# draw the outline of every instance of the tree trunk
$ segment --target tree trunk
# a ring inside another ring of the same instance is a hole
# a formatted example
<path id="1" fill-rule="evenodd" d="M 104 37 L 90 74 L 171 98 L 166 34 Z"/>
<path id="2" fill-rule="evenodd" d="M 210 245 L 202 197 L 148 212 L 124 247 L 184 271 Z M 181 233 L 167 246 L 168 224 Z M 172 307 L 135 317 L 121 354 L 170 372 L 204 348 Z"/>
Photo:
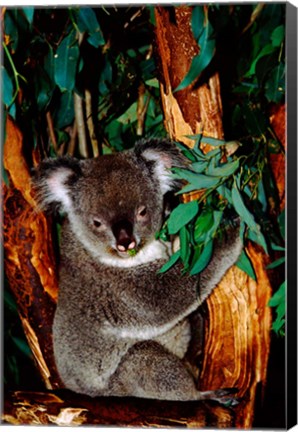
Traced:
<path id="1" fill-rule="evenodd" d="M 51 222 L 44 214 L 36 212 L 36 203 L 32 194 L 29 169 L 23 154 L 23 138 L 21 133 L 8 116 L 6 124 L 6 138 L 4 146 L 4 166 L 10 179 L 10 187 L 4 186 L 4 228 L 5 272 L 11 289 L 16 299 L 19 313 L 25 334 L 42 378 L 47 388 L 51 389 L 59 386 L 60 382 L 56 369 L 52 349 L 52 333 L 51 329 L 55 307 L 57 299 L 58 288 L 55 256 L 53 246 Z"/>
<path id="2" fill-rule="evenodd" d="M 267 262 L 266 256 L 255 245 L 249 244 L 247 250 L 257 275 L 257 283 L 236 267 L 230 269 L 207 301 L 209 318 L 205 325 L 204 357 L 199 379 L 199 387 L 203 390 L 227 387 L 235 387 L 239 389 L 238 396 L 244 400 L 234 409 L 235 427 L 251 429 L 254 415 L 254 406 L 257 386 L 265 386 L 270 343 L 271 312 L 267 305 L 271 295 L 271 288 L 265 267 Z M 193 141 L 184 135 L 200 134 L 223 139 L 222 112 L 219 78 L 217 72 L 210 76 L 203 83 L 192 85 L 181 91 L 173 92 L 186 74 L 193 58 L 198 52 L 198 47 L 193 37 L 190 22 L 192 8 L 187 6 L 177 8 L 169 8 L 159 7 L 155 8 L 157 48 L 161 78 L 161 94 L 165 118 L 165 125 L 171 138 L 192 147 Z"/>

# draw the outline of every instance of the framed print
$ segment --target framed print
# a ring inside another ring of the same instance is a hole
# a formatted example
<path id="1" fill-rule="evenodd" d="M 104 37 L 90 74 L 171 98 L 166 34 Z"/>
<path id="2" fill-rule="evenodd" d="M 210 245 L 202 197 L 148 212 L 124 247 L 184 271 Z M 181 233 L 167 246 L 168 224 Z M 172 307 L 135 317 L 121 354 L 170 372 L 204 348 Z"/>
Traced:
<path id="1" fill-rule="evenodd" d="M 286 2 L 171 3 L 155 4 L 85 4 L 2 6 L 2 115 L 3 255 L 2 396 L 2 423 L 6 425 L 27 425 L 255 429 L 285 429 L 297 424 L 297 68 L 297 9 Z"/>

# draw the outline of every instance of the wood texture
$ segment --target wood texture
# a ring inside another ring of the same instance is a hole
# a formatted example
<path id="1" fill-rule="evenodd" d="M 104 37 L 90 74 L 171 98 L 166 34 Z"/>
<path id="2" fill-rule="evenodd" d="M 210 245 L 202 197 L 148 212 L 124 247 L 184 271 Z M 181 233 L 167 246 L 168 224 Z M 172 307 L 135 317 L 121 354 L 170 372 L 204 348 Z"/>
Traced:
<path id="1" fill-rule="evenodd" d="M 29 169 L 23 154 L 23 138 L 20 131 L 9 117 L 7 117 L 6 130 L 6 138 L 4 146 L 4 166 L 9 176 L 11 184 L 9 188 L 4 185 L 4 250 L 5 272 L 11 289 L 16 299 L 23 327 L 38 368 L 45 384 L 48 389 L 59 387 L 59 380 L 54 362 L 52 347 L 52 322 L 57 298 L 58 286 L 56 272 L 56 260 L 53 247 L 51 221 L 42 213 L 36 212 L 36 204 L 32 192 Z"/>
<path id="2" fill-rule="evenodd" d="M 3 419 L 6 423 L 17 425 L 42 425 L 75 426 L 84 425 L 103 426 L 156 427 L 181 427 L 202 428 L 206 426 L 224 428 L 233 427 L 231 409 L 207 402 L 177 402 L 159 401 L 129 398 L 92 398 L 75 394 L 67 391 L 45 392 L 30 392 L 18 391 L 6 394 Z"/>
<path id="3" fill-rule="evenodd" d="M 257 385 L 265 386 L 270 343 L 271 311 L 267 304 L 271 294 L 271 287 L 265 269 L 267 258 L 256 246 L 249 245 L 247 250 L 257 275 L 257 283 L 236 267 L 230 269 L 207 301 L 208 313 L 209 317 L 205 325 L 204 359 L 199 379 L 199 388 L 203 390 L 227 387 L 237 387 L 239 391 L 238 396 L 243 400 L 234 410 L 235 426 L 241 428 L 251 428 L 254 414 L 254 404 Z M 217 73 L 207 77 L 204 82 L 193 84 L 184 90 L 177 92 L 173 92 L 188 70 L 193 55 L 197 54 L 196 43 L 192 36 L 190 22 L 191 8 L 186 6 L 177 8 L 156 7 L 156 35 L 161 77 L 161 90 L 165 119 L 165 125 L 171 138 L 183 142 L 190 147 L 193 142 L 184 135 L 201 133 L 216 138 L 223 138 L 222 113 L 219 78 Z M 192 195 L 190 199 L 195 199 L 200 193 Z M 202 149 L 208 152 L 208 148 Z"/>

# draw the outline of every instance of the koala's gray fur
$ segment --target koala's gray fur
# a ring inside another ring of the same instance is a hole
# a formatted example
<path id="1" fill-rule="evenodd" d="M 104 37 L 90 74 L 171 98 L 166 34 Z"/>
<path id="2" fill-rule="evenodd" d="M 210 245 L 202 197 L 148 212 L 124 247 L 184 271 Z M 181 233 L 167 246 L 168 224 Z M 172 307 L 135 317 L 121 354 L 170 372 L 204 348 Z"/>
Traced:
<path id="1" fill-rule="evenodd" d="M 190 341 L 189 315 L 195 311 L 238 258 L 242 247 L 238 231 L 231 231 L 223 244 L 215 245 L 213 256 L 209 265 L 198 277 L 182 276 L 180 266 L 176 265 L 164 274 L 158 274 L 158 270 L 169 259 L 170 247 L 155 239 L 155 234 L 161 227 L 164 215 L 164 194 L 177 188 L 178 184 L 169 176 L 169 168 L 173 166 L 185 166 L 186 162 L 174 144 L 165 140 L 140 140 L 134 149 L 120 153 L 82 161 L 67 157 L 45 160 L 35 172 L 34 181 L 43 208 L 58 204 L 66 215 L 62 230 L 59 293 L 58 303 L 53 325 L 54 353 L 59 373 L 66 387 L 74 391 L 93 396 L 107 395 L 176 400 L 194 400 L 219 397 L 220 391 L 201 392 L 197 390 L 192 376 L 182 361 Z M 135 256 L 130 256 L 131 251 L 136 251 Z"/>

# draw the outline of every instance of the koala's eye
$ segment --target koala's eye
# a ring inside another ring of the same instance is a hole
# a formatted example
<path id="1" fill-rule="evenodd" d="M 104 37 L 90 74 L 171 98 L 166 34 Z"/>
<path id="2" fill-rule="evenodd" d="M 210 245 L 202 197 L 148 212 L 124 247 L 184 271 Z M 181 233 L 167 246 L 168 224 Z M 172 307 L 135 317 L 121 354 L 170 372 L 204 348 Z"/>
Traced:
<path id="1" fill-rule="evenodd" d="M 94 218 L 93 221 L 93 225 L 97 228 L 101 227 L 102 224 L 100 220 L 96 218 Z"/>
<path id="2" fill-rule="evenodd" d="M 142 206 L 138 209 L 137 214 L 137 218 L 140 219 L 145 218 L 147 214 L 147 208 L 144 206 Z"/>

